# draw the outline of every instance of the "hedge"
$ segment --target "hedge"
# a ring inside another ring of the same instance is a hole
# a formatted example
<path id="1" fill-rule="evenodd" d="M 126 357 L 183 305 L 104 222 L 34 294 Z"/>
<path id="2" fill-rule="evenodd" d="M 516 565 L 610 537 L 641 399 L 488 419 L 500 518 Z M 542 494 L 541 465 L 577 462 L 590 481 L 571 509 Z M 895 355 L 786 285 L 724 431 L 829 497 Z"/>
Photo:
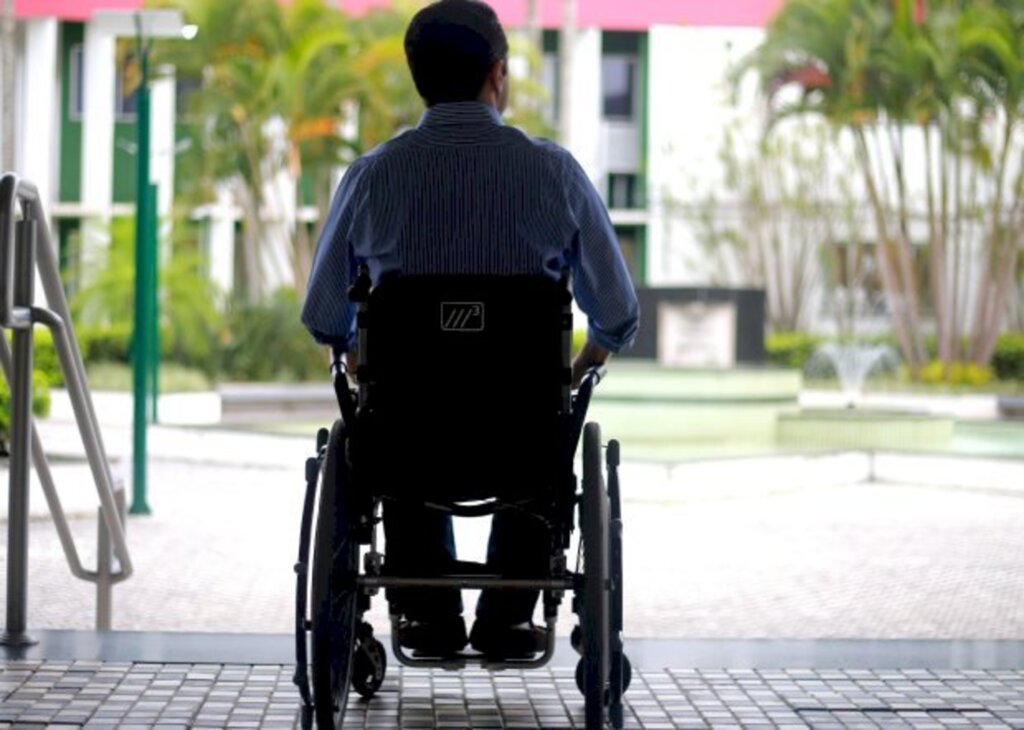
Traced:
<path id="1" fill-rule="evenodd" d="M 1009 380 L 1024 381 L 1024 333 L 1007 333 L 1000 336 L 997 342 L 995 352 L 992 361 L 992 367 L 997 377 L 1001 380 Z"/>
<path id="2" fill-rule="evenodd" d="M 937 383 L 955 381 L 962 384 L 982 385 L 992 379 L 1024 381 L 1024 333 L 1005 333 L 999 337 L 990 367 L 953 364 L 944 372 L 940 364 L 936 363 L 936 341 L 934 336 L 926 337 L 926 348 L 932 362 L 922 370 L 922 380 Z M 766 338 L 766 354 L 769 362 L 779 366 L 802 370 L 817 348 L 824 342 L 824 338 L 801 332 L 770 333 Z M 898 352 L 899 348 L 891 334 L 864 338 L 865 344 L 882 344 L 891 346 Z"/>
<path id="3" fill-rule="evenodd" d="M 817 348 L 824 342 L 823 338 L 801 332 L 781 332 L 769 334 L 766 338 L 765 344 L 766 354 L 768 362 L 777 366 L 802 370 Z"/>

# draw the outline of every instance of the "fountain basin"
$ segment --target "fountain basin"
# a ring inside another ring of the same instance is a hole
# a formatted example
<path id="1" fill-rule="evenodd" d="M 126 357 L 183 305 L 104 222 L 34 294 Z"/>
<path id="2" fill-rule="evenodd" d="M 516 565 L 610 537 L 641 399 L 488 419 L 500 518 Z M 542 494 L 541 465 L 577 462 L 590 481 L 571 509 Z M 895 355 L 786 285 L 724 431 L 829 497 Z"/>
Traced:
<path id="1" fill-rule="evenodd" d="M 736 448 L 746 444 L 770 445 L 774 439 L 777 417 L 780 412 L 797 407 L 802 381 L 799 371 L 767 368 L 742 368 L 726 370 L 703 370 L 666 367 L 651 362 L 616 360 L 610 368 L 608 376 L 596 389 L 587 419 L 599 422 L 606 437 L 621 439 L 625 453 L 636 443 L 675 446 L 682 444 L 719 444 L 724 448 Z"/>
<path id="2" fill-rule="evenodd" d="M 940 451 L 949 449 L 953 438 L 954 420 L 950 417 L 909 412 L 851 408 L 847 409 L 809 409 L 778 415 L 776 436 L 778 445 L 787 448 L 820 449 L 844 449 L 848 448 L 902 451 Z"/>

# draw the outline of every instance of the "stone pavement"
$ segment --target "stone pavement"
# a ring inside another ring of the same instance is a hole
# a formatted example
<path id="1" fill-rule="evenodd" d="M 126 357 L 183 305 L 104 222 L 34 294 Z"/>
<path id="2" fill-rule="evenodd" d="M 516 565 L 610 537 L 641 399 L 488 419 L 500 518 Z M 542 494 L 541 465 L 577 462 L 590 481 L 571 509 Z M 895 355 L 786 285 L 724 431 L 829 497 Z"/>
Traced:
<path id="1" fill-rule="evenodd" d="M 779 638 L 915 638 L 1024 639 L 1024 479 L 1017 479 L 1021 464 L 939 462 L 930 475 L 922 462 L 891 463 L 855 456 L 783 461 L 780 468 L 758 460 L 674 466 L 629 464 L 623 470 L 625 537 L 625 634 L 636 637 Z M 114 589 L 114 627 L 118 629 L 288 633 L 293 625 L 294 563 L 303 488 L 302 462 L 313 440 L 245 434 L 230 431 L 154 428 L 150 486 L 151 517 L 130 517 L 127 535 L 138 573 Z M 41 518 L 30 526 L 29 628 L 92 628 L 95 590 L 70 576 L 51 523 Z M 487 525 L 482 520 L 463 520 L 456 527 L 461 551 L 467 559 L 482 557 Z M 82 465 L 71 462 L 58 486 L 69 501 L 92 504 Z M 96 522 L 92 506 L 71 522 L 87 566 L 93 563 Z M 44 439 L 50 449 L 74 458 L 74 439 L 61 424 L 44 424 Z M 113 455 L 124 454 L 127 431 L 105 433 Z M 377 599 L 370 619 L 379 630 L 386 630 L 385 605 Z M 864 482 L 867 474 L 898 476 L 903 483 Z M 559 630 L 566 632 L 572 622 L 566 606 Z M 967 487 L 973 468 L 981 488 Z"/>
<path id="2" fill-rule="evenodd" d="M 906 728 L 1024 728 L 1024 672 L 1017 670 L 722 670 L 669 669 L 636 672 L 626 698 L 626 728 Z M 156 664 L 77 661 L 13 661 L 0 664 L 0 729 L 81 726 L 88 728 L 289 728 L 298 726 L 298 695 L 291 683 L 291 667 L 278 665 Z M 369 702 L 351 697 L 344 728 L 581 728 L 583 705 L 570 668 L 496 673 L 470 669 L 458 673 L 403 668 L 391 671 L 379 694 Z"/>

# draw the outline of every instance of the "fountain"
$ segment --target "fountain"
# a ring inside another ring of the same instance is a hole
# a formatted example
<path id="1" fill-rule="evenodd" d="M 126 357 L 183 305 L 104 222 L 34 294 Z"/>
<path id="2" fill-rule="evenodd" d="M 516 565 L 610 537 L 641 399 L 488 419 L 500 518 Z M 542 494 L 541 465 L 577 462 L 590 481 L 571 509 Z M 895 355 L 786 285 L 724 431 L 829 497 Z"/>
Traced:
<path id="1" fill-rule="evenodd" d="M 907 409 L 883 409 L 863 406 L 864 386 L 871 375 L 897 369 L 900 361 L 894 349 L 888 346 L 840 343 L 828 343 L 820 347 L 808 362 L 805 371 L 808 375 L 836 375 L 839 380 L 844 408 L 805 408 L 795 412 L 780 414 L 777 425 L 777 440 L 779 445 L 787 448 L 896 450 L 901 451 L 931 451 L 949 449 L 954 425 L 952 418 L 927 414 Z"/>
<path id="2" fill-rule="evenodd" d="M 853 408 L 860 402 L 865 382 L 869 376 L 878 372 L 895 370 L 901 362 L 894 349 L 886 345 L 870 345 L 827 343 L 818 348 L 806 365 L 804 371 L 809 375 L 828 374 L 831 370 L 838 378 L 847 408 Z"/>

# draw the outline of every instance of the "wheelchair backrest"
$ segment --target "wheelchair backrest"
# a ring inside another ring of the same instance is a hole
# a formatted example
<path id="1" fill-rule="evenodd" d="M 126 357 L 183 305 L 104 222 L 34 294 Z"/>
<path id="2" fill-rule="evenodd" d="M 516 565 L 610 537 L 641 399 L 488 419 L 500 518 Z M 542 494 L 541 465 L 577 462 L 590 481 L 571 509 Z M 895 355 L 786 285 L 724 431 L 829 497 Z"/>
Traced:
<path id="1" fill-rule="evenodd" d="M 539 276 L 394 276 L 374 286 L 359 316 L 361 413 L 373 434 L 374 469 L 402 482 L 421 474 L 415 493 L 443 501 L 461 501 L 530 492 L 545 488 L 545 472 L 554 476 L 555 463 L 563 456 L 570 401 L 571 298 L 566 283 Z"/>

